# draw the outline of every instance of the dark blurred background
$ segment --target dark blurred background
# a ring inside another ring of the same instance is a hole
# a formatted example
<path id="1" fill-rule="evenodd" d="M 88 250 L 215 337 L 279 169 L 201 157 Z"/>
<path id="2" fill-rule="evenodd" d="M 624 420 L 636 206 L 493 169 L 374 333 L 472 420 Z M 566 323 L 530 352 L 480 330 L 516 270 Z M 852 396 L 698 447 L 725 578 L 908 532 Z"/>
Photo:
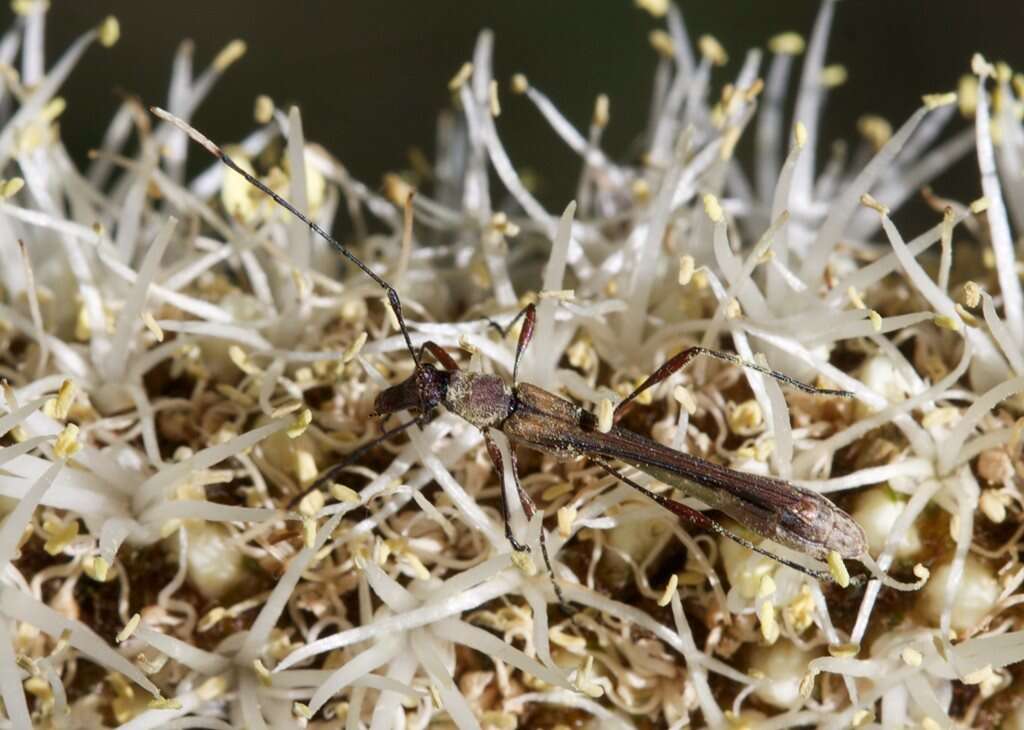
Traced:
<path id="1" fill-rule="evenodd" d="M 588 125 L 595 96 L 606 92 L 611 100 L 611 121 L 604 144 L 613 156 L 624 156 L 646 117 L 656 56 L 648 41 L 648 32 L 661 24 L 628 0 L 580 0 L 496 2 L 437 0 L 430 2 L 309 2 L 105 0 L 54 0 L 48 17 L 47 54 L 52 61 L 79 34 L 111 13 L 120 19 L 123 37 L 114 49 L 91 48 L 62 91 L 69 103 L 62 121 L 63 136 L 77 159 L 84 162 L 86 150 L 98 143 L 122 91 L 140 95 L 148 104 L 165 101 L 172 56 L 183 38 L 195 40 L 195 66 L 198 71 L 232 38 L 246 40 L 249 53 L 229 71 L 195 117 L 195 123 L 217 141 L 236 140 L 252 128 L 253 99 L 267 93 L 280 105 L 300 104 L 307 138 L 325 144 L 357 176 L 375 187 L 385 172 L 407 166 L 407 151 L 414 144 L 432 156 L 435 114 L 450 101 L 445 83 L 471 54 L 477 31 L 488 26 L 496 33 L 496 73 L 502 84 L 503 113 L 498 127 L 516 164 L 541 174 L 541 198 L 552 208 L 560 208 L 573 193 L 578 163 L 527 102 L 508 93 L 507 78 L 522 71 L 582 130 Z M 1024 23 L 1024 3 L 1019 0 L 846 0 L 838 4 L 827 62 L 845 64 L 850 74 L 846 85 L 831 95 L 825 113 L 825 140 L 856 137 L 855 121 L 864 112 L 882 114 L 897 127 L 918 104 L 922 93 L 952 90 L 974 51 L 982 51 L 988 59 L 1022 63 L 1020 39 Z M 704 33 L 714 34 L 730 53 L 729 65 L 715 72 L 715 89 L 735 76 L 746 50 L 787 29 L 808 36 L 819 5 L 816 0 L 721 0 L 717 2 L 682 0 L 680 4 L 692 40 Z M 978 194 L 975 162 L 970 158 L 939 189 L 970 198 Z"/>

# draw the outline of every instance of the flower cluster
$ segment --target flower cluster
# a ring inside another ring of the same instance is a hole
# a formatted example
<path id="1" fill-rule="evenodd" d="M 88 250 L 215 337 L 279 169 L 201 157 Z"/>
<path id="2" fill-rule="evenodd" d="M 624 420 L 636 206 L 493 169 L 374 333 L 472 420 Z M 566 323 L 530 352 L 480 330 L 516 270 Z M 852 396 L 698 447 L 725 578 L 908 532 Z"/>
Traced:
<path id="1" fill-rule="evenodd" d="M 343 216 L 346 247 L 399 290 L 415 347 L 430 339 L 452 351 L 463 367 L 511 375 L 517 331 L 496 333 L 527 301 L 538 302 L 536 330 L 519 378 L 601 411 L 628 393 L 654 368 L 687 345 L 723 348 L 801 379 L 853 392 L 845 401 L 788 391 L 756 370 L 700 362 L 647 393 L 624 424 L 678 449 L 746 471 L 776 475 L 835 498 L 866 530 L 872 579 L 859 587 L 828 585 L 727 540 L 688 527 L 593 464 L 520 453 L 521 482 L 541 508 L 532 519 L 511 499 L 516 539 L 537 547 L 543 530 L 561 593 L 580 612 L 564 616 L 539 551 L 512 552 L 502 525 L 498 485 L 479 431 L 449 412 L 371 449 L 326 487 L 295 500 L 327 468 L 380 434 L 373 397 L 414 367 L 383 291 L 308 229 L 216 161 L 189 180 L 185 160 L 198 151 L 181 128 L 126 98 L 85 169 L 77 168 L 60 141 L 61 85 L 90 46 L 116 43 L 120 27 L 112 17 L 80 38 L 48 69 L 43 52 L 46 2 L 25 0 L 0 46 L 0 503 L 0 698 L 12 728 L 268 728 L 745 726 L 1024 726 L 1010 689 L 1024 646 L 1020 619 L 1024 357 L 1024 303 L 1013 230 L 1024 226 L 1024 78 L 977 55 L 956 93 L 929 95 L 899 128 L 871 115 L 858 121 L 863 140 L 819 162 L 821 108 L 845 75 L 825 59 L 835 0 L 824 0 L 808 40 L 788 32 L 747 53 L 735 80 L 716 89 L 710 73 L 728 54 L 709 34 L 692 44 L 678 9 L 665 1 L 639 3 L 665 23 L 650 39 L 658 57 L 640 164 L 617 163 L 600 146 L 614 106 L 601 94 L 583 132 L 522 74 L 512 76 L 509 99 L 495 77 L 488 31 L 450 83 L 454 110 L 441 116 L 435 160 L 376 189 L 355 179 L 326 150 L 305 140 L 300 112 L 257 99 L 254 131 L 226 152 L 328 231 Z M 576 198 L 560 213 L 545 209 L 506 152 L 499 133 L 501 104 L 530 103 L 582 162 Z M 190 45 L 181 46 L 163 107 L 186 123 L 246 47 L 235 40 L 196 74 Z M 956 160 L 976 156 L 982 196 L 972 202 L 946 199 L 926 186 Z M 889 214 L 918 193 L 934 211 L 935 224 L 908 237 Z M 734 154 L 743 135 L 754 137 L 750 164 Z M 655 493 L 668 488 L 629 472 Z M 796 99 L 786 92 L 800 64 Z"/>

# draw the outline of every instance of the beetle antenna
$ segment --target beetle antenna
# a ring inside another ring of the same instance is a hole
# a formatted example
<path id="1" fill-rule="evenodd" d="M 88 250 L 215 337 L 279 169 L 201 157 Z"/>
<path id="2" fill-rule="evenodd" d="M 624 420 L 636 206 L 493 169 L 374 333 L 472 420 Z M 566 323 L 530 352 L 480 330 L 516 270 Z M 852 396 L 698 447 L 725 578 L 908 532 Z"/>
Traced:
<path id="1" fill-rule="evenodd" d="M 404 318 L 400 298 L 394 287 L 365 264 L 346 247 L 287 200 L 237 164 L 217 145 L 204 135 L 183 120 L 161 108 L 153 106 L 149 110 L 159 118 L 172 124 L 186 134 L 229 168 L 239 174 L 249 183 L 271 198 L 276 203 L 305 224 L 314 232 L 326 241 L 338 252 L 354 264 L 382 288 L 394 313 L 406 345 L 418 371 L 420 367 L 419 355 L 414 348 Z"/>

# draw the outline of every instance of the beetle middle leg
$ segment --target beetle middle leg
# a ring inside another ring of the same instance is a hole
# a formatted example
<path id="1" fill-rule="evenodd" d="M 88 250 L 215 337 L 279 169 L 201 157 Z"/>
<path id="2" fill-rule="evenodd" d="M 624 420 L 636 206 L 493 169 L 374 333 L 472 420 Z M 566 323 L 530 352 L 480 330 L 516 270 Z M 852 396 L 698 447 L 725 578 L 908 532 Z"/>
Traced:
<path id="1" fill-rule="evenodd" d="M 506 537 L 515 551 L 528 552 L 530 547 L 517 541 L 513 536 L 509 515 L 503 458 L 497 444 L 489 434 L 485 432 L 485 442 L 494 467 L 499 476 L 501 498 L 500 502 Z M 557 581 L 547 546 L 546 533 L 542 524 L 539 538 L 543 560 L 560 606 L 567 615 L 571 616 L 576 612 L 568 604 Z M 513 448 L 510 452 L 513 484 L 528 521 L 538 512 L 534 501 L 521 485 L 518 473 L 518 465 L 515 451 Z"/>

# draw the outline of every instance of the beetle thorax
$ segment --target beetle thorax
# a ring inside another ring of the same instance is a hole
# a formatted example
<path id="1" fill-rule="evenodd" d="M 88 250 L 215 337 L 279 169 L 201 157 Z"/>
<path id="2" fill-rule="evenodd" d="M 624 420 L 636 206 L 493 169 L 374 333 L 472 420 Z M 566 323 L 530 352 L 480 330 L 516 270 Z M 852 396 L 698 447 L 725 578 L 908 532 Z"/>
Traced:
<path id="1" fill-rule="evenodd" d="M 497 376 L 486 374 L 457 371 L 452 373 L 445 400 L 446 408 L 481 429 L 499 425 L 510 414 L 512 406 L 512 392 L 505 382 Z"/>

